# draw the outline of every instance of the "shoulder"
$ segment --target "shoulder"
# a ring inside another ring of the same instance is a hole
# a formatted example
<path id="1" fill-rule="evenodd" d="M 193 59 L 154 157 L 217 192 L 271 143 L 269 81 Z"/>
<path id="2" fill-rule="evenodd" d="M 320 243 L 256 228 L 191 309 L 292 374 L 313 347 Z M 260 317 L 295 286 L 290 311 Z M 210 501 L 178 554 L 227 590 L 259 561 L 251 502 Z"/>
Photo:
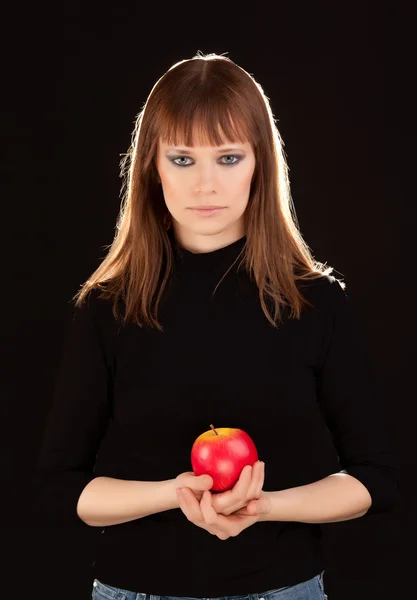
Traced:
<path id="1" fill-rule="evenodd" d="M 101 330 L 116 329 L 120 323 L 121 316 L 120 309 L 121 302 L 119 300 L 116 305 L 116 316 L 114 312 L 114 298 L 107 293 L 105 289 L 95 287 L 88 291 L 79 304 L 75 304 L 73 310 L 73 315 L 74 319 L 84 319 L 90 321 L 97 328 Z"/>
<path id="2" fill-rule="evenodd" d="M 306 280 L 300 280 L 297 282 L 297 286 L 302 294 L 307 296 L 313 303 L 316 302 L 327 305 L 345 301 L 347 301 L 347 288 L 346 283 L 334 275 L 323 273 L 317 277 Z"/>
<path id="3" fill-rule="evenodd" d="M 347 284 L 340 278 L 335 275 L 327 273 L 323 273 L 318 277 L 297 281 L 296 283 L 300 293 L 312 305 L 311 316 L 319 322 L 322 326 L 327 327 L 333 323 L 335 318 L 346 320 L 350 320 L 351 307 L 347 292 Z"/>
<path id="4" fill-rule="evenodd" d="M 106 309 L 110 305 L 110 301 L 105 299 L 103 295 L 103 290 L 97 288 L 93 288 L 88 290 L 81 300 L 77 300 L 74 304 L 74 311 L 76 314 L 79 313 L 87 314 L 91 316 Z"/>

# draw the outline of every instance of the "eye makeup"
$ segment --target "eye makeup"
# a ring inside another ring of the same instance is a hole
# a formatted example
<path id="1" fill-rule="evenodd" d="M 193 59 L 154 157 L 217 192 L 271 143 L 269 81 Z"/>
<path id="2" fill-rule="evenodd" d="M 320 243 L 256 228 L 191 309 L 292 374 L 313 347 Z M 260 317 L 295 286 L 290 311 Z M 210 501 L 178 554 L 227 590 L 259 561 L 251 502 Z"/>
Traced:
<path id="1" fill-rule="evenodd" d="M 231 157 L 237 160 L 234 161 L 236 162 L 228 163 L 220 163 L 224 166 L 234 166 L 238 164 L 243 160 L 244 156 L 231 154 L 227 154 L 219 158 Z M 190 164 L 179 164 L 175 162 L 173 162 L 182 158 L 190 158 L 187 156 L 175 156 L 173 157 L 168 157 L 168 158 L 175 166 L 184 167 L 193 166 Z"/>

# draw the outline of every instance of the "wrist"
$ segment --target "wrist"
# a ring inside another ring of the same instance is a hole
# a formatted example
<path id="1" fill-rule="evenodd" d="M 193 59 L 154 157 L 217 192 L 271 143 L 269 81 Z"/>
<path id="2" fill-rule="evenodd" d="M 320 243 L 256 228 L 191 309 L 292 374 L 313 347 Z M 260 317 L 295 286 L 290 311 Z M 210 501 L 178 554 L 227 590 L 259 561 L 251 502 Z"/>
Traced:
<path id="1" fill-rule="evenodd" d="M 165 480 L 161 482 L 163 489 L 167 502 L 168 510 L 173 509 L 180 508 L 178 497 L 176 492 L 176 488 L 179 487 L 178 483 L 175 478 L 173 479 Z"/>
<path id="2" fill-rule="evenodd" d="M 272 512 L 272 500 L 273 492 L 268 492 L 262 491 L 259 500 L 257 501 L 259 507 L 258 522 L 270 521 Z"/>

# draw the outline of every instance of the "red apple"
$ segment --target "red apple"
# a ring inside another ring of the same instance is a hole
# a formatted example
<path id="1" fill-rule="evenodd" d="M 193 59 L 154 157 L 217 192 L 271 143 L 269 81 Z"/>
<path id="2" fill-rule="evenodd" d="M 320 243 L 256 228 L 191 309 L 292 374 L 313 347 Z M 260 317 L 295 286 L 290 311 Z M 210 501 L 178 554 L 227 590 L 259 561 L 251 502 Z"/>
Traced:
<path id="1" fill-rule="evenodd" d="M 213 485 L 210 491 L 223 492 L 232 488 L 238 480 L 242 469 L 247 465 L 253 465 L 258 459 L 258 452 L 253 441 L 245 431 L 235 428 L 219 428 L 215 429 L 213 425 L 209 425 L 211 429 L 198 436 L 194 442 L 191 452 L 191 458 L 192 468 L 195 475 L 209 474 L 213 479 Z"/>

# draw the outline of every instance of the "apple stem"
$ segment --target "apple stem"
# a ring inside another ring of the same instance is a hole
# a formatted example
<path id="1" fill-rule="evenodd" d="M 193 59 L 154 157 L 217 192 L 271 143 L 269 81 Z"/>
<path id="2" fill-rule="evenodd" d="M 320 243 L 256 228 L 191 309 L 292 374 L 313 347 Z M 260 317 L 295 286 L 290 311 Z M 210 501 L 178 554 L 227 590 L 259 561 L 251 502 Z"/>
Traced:
<path id="1" fill-rule="evenodd" d="M 214 434 L 219 435 L 212 424 L 211 423 L 210 428 L 216 433 Z"/>

